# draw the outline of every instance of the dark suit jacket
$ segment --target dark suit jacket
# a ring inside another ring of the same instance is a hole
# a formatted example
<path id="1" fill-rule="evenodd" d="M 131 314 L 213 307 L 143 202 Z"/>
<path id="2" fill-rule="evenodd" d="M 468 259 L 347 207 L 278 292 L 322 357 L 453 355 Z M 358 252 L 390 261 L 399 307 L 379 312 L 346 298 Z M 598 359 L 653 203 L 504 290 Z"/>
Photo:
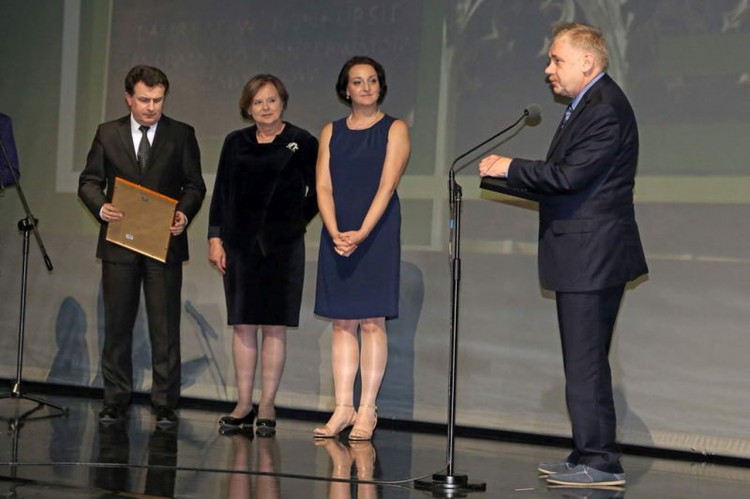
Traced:
<path id="1" fill-rule="evenodd" d="M 5 153 L 0 152 L 0 186 L 4 187 L 15 185 L 15 180 L 10 168 L 12 168 L 16 175 L 16 177 L 20 177 L 18 158 L 12 127 L 12 122 L 10 117 L 4 114 L 0 113 L 0 137 Z"/>
<path id="2" fill-rule="evenodd" d="M 159 121 L 153 141 L 147 169 L 143 174 L 137 162 L 130 126 L 130 115 L 105 123 L 99 126 L 87 157 L 86 165 L 79 179 L 79 197 L 95 217 L 102 223 L 96 255 L 106 261 L 126 263 L 134 261 L 138 254 L 128 249 L 106 241 L 107 224 L 100 219 L 99 214 L 101 207 L 112 198 L 114 178 L 118 176 L 178 200 L 177 209 L 193 221 L 201 206 L 206 190 L 201 173 L 199 147 L 192 127 L 164 116 Z M 187 230 L 178 236 L 171 239 L 166 263 L 182 262 L 189 258 L 188 249 Z"/>
<path id="3" fill-rule="evenodd" d="M 587 91 L 564 128 L 557 131 L 544 162 L 513 158 L 508 173 L 508 186 L 522 188 L 541 194 L 538 259 L 541 285 L 547 289 L 566 292 L 592 291 L 623 284 L 648 272 L 634 213 L 633 192 L 638 153 L 638 133 L 634 113 L 625 95 L 616 83 L 606 74 Z"/>

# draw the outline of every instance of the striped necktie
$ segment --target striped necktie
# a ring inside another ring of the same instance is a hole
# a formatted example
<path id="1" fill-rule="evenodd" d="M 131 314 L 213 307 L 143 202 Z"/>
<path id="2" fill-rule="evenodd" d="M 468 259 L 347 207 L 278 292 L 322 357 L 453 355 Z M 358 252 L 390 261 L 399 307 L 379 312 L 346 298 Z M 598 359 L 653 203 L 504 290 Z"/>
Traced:
<path id="1" fill-rule="evenodd" d="M 147 133 L 150 127 L 143 125 L 138 128 L 142 132 L 142 136 L 138 147 L 137 156 L 138 162 L 142 172 L 146 170 L 151 149 L 151 146 L 148 140 Z"/>
<path id="2" fill-rule="evenodd" d="M 570 118 L 572 114 L 573 110 L 572 103 L 567 106 L 567 107 L 559 128 L 563 128 Z"/>

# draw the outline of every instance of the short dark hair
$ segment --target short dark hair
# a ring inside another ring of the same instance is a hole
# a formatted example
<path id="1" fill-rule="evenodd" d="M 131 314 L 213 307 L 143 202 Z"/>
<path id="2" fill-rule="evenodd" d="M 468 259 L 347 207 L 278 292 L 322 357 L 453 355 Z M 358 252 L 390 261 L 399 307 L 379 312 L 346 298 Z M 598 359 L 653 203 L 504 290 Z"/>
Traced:
<path id="1" fill-rule="evenodd" d="M 286 110 L 289 98 L 288 92 L 282 81 L 277 77 L 271 74 L 259 74 L 254 76 L 244 85 L 239 101 L 240 114 L 246 120 L 250 122 L 254 122 L 253 118 L 247 110 L 251 105 L 253 100 L 258 92 L 267 84 L 272 84 L 276 89 L 283 103 L 283 110 Z"/>
<path id="2" fill-rule="evenodd" d="M 368 65 L 374 68 L 377 75 L 380 91 L 377 103 L 381 105 L 386 96 L 387 92 L 386 75 L 383 66 L 375 60 L 367 56 L 354 56 L 347 61 L 340 70 L 336 84 L 336 92 L 339 100 L 351 108 L 351 101 L 347 97 L 346 91 L 349 80 L 349 72 L 352 67 L 356 65 Z"/>
<path id="3" fill-rule="evenodd" d="M 125 89 L 128 94 L 133 95 L 135 86 L 139 81 L 150 87 L 154 87 L 158 85 L 163 85 L 165 90 L 164 95 L 166 96 L 169 90 L 169 82 L 167 76 L 159 69 L 155 67 L 144 65 L 138 65 L 132 68 L 131 68 L 125 78 Z"/>

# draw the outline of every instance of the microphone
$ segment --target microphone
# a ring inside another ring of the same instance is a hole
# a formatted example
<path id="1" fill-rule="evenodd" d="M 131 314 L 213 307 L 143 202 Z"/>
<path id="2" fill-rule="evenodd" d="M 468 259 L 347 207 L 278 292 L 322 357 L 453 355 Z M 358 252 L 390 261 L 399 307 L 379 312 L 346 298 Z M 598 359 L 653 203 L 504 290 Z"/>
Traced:
<path id="1" fill-rule="evenodd" d="M 535 121 L 541 119 L 541 106 L 535 103 L 533 103 L 528 105 L 524 111 L 526 119 L 530 121 Z"/>
<path id="2" fill-rule="evenodd" d="M 456 164 L 462 159 L 501 135 L 513 128 L 524 119 L 531 121 L 538 121 L 541 117 L 541 106 L 535 103 L 532 103 L 527 106 L 519 118 L 513 123 L 476 146 L 470 149 L 456 158 L 452 163 L 449 171 L 452 173 L 456 173 L 468 165 L 463 165 L 460 169 L 455 169 Z"/>

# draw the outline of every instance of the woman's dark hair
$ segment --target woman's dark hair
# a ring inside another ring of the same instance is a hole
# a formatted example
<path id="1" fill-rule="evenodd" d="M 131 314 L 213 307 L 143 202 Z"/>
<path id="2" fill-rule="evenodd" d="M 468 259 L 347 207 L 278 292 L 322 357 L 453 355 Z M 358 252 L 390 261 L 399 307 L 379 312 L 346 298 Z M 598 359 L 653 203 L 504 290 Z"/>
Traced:
<path id="1" fill-rule="evenodd" d="M 130 69 L 125 78 L 125 89 L 128 94 L 132 96 L 134 93 L 134 87 L 139 81 L 149 87 L 154 87 L 158 85 L 163 85 L 165 90 L 163 95 L 167 96 L 169 89 L 169 82 L 164 72 L 155 67 L 144 65 L 138 65 Z"/>
<path id="2" fill-rule="evenodd" d="M 253 76 L 244 86 L 239 101 L 240 114 L 246 120 L 252 123 L 254 121 L 251 115 L 247 110 L 251 105 L 253 100 L 262 87 L 270 83 L 275 87 L 283 103 L 283 110 L 286 110 L 288 102 L 289 95 L 282 81 L 276 76 L 269 74 L 261 74 Z"/>
<path id="3" fill-rule="evenodd" d="M 336 92 L 340 101 L 351 108 L 351 102 L 347 95 L 347 86 L 349 82 L 349 72 L 352 67 L 356 65 L 368 65 L 374 68 L 377 75 L 380 88 L 380 92 L 378 98 L 377 103 L 381 105 L 386 96 L 387 92 L 386 76 L 383 66 L 372 58 L 365 56 L 354 56 L 347 61 L 343 66 L 338 76 L 336 84 Z"/>

